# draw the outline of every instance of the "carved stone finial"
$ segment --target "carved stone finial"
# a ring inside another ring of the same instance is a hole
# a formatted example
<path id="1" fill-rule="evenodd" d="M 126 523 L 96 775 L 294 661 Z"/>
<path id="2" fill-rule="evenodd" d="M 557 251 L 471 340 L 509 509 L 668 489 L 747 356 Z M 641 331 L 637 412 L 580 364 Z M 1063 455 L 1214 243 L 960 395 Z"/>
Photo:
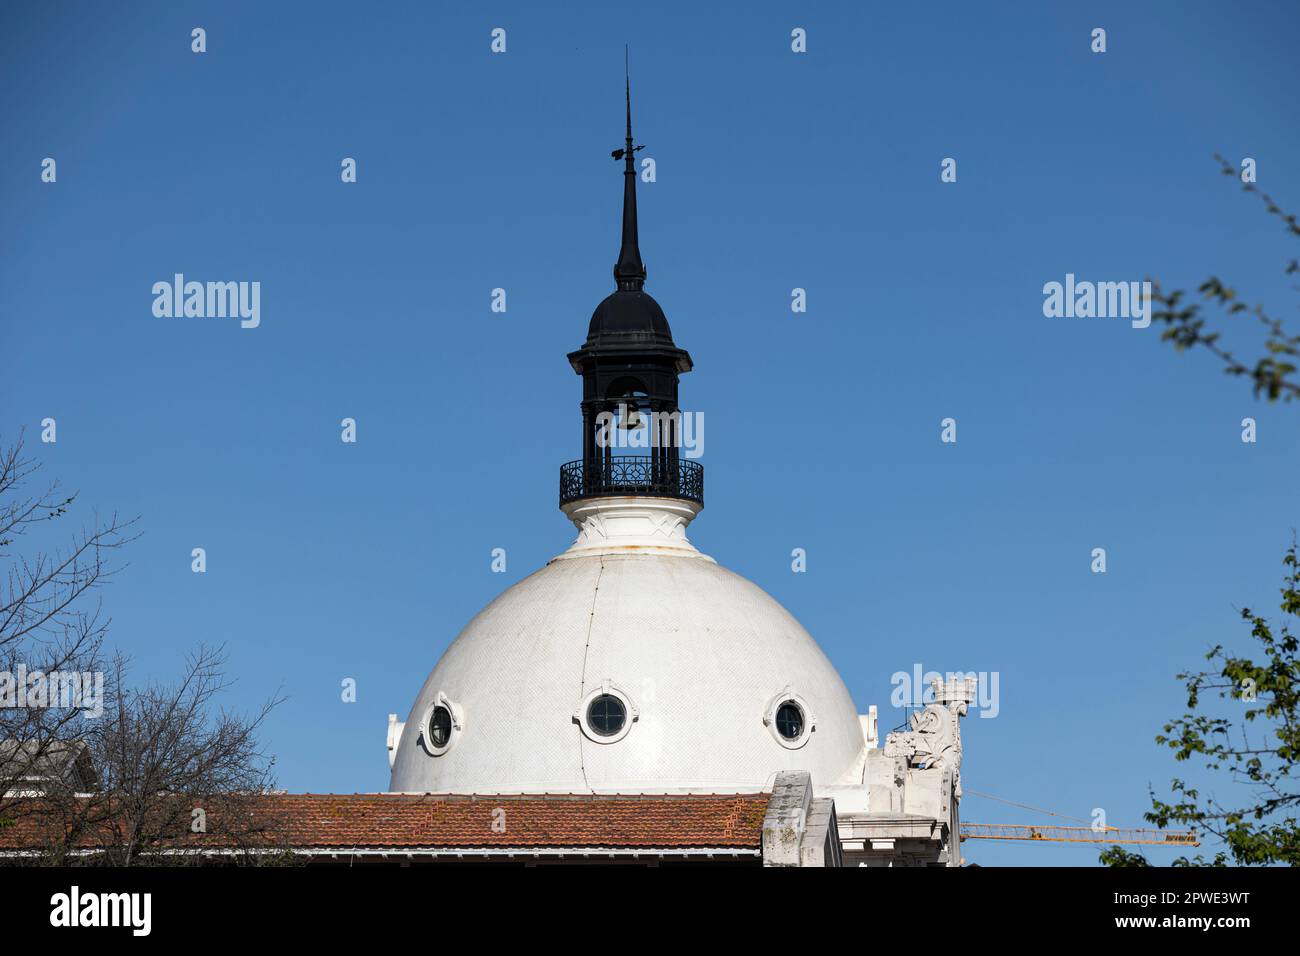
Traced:
<path id="1" fill-rule="evenodd" d="M 956 793 L 960 797 L 959 773 L 962 753 L 959 719 L 967 713 L 969 703 L 974 700 L 977 683 L 976 678 L 963 678 L 935 679 L 931 681 L 935 702 L 926 706 L 922 711 L 912 714 L 910 720 L 910 730 L 888 733 L 885 744 L 885 755 L 906 757 L 909 767 L 951 769 L 954 774 Z"/>
<path id="2" fill-rule="evenodd" d="M 936 703 L 950 706 L 954 704 L 960 704 L 959 716 L 965 716 L 967 705 L 975 699 L 977 687 L 977 679 L 973 677 L 949 677 L 946 681 L 937 678 L 930 681 Z"/>

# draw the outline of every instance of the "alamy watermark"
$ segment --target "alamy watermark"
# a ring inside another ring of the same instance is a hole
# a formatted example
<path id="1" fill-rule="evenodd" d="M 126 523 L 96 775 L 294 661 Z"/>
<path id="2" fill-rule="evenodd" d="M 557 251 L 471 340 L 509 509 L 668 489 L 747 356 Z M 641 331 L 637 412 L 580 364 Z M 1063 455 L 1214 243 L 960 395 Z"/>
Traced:
<path id="1" fill-rule="evenodd" d="M 686 458 L 693 459 L 704 455 L 704 417 L 702 412 L 662 411 L 643 412 L 634 406 L 620 403 L 617 412 L 603 411 L 597 415 L 596 443 L 599 448 L 646 448 L 679 447 Z"/>
<path id="2" fill-rule="evenodd" d="M 0 671 L 0 709 L 53 708 L 80 709 L 86 717 L 97 719 L 102 716 L 104 703 L 104 672 L 52 671 L 28 671 L 26 665 L 19 663 L 16 672 Z"/>
<path id="3" fill-rule="evenodd" d="M 925 671 L 922 664 L 915 663 L 912 672 L 897 671 L 891 677 L 892 690 L 890 701 L 894 708 L 921 707 L 935 703 L 932 681 L 941 679 L 947 683 L 975 680 L 977 688 L 976 698 L 971 703 L 970 707 L 979 711 L 980 718 L 992 718 L 997 716 L 1000 710 L 999 699 L 1000 672 L 949 672 L 945 674 Z"/>
<path id="4" fill-rule="evenodd" d="M 1048 281 L 1043 287 L 1044 296 L 1043 313 L 1046 317 L 1113 318 L 1129 318 L 1133 328 L 1147 328 L 1151 323 L 1152 283 L 1132 281 L 1108 282 L 1076 281 L 1074 273 L 1066 273 L 1065 282 Z"/>
<path id="5" fill-rule="evenodd" d="M 140 937 L 151 935 L 152 894 L 148 892 L 81 892 L 79 885 L 72 885 L 67 893 L 55 893 L 50 898 L 50 926 L 58 928 L 97 927 L 122 927 L 131 929 L 133 936 Z"/>
<path id="6" fill-rule="evenodd" d="M 183 274 L 176 273 L 172 282 L 164 280 L 153 283 L 153 316 L 166 318 L 177 317 L 214 318 L 239 317 L 241 328 L 257 328 L 260 324 L 260 281 L 246 281 L 210 282 L 186 281 Z"/>

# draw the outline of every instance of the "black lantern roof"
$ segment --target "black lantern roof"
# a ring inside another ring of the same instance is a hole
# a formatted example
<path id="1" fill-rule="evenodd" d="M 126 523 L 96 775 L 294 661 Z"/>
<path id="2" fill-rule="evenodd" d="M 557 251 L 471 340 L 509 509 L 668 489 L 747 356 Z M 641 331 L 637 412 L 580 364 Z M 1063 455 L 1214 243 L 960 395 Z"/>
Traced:
<path id="1" fill-rule="evenodd" d="M 606 297 L 597 307 L 593 313 L 588 331 L 588 345 L 597 345 L 625 340 L 630 341 L 632 336 L 658 339 L 671 346 L 672 342 L 671 332 L 666 316 L 657 301 L 645 291 L 620 289 Z"/>

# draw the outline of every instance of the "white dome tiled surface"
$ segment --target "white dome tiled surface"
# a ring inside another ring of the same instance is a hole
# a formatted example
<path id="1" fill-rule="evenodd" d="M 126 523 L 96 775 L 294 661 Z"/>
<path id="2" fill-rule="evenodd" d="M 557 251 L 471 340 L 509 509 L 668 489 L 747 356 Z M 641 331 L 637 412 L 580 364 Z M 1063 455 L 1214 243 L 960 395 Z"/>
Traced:
<path id="1" fill-rule="evenodd" d="M 778 770 L 809 770 L 818 786 L 859 782 L 864 742 L 854 703 L 833 666 L 798 622 L 763 590 L 703 557 L 614 550 L 607 554 L 562 556 L 503 593 L 470 622 L 445 653 L 425 683 L 407 719 L 395 759 L 390 790 L 412 792 L 732 791 L 763 788 Z M 574 719 L 582 698 L 608 679 L 630 698 L 639 716 L 623 739 L 602 745 L 588 738 Z M 807 702 L 816 727 L 800 750 L 782 746 L 762 720 L 770 703 L 786 687 Z M 458 706 L 463 723 L 447 753 L 432 757 L 420 743 L 422 717 L 441 692 Z"/>

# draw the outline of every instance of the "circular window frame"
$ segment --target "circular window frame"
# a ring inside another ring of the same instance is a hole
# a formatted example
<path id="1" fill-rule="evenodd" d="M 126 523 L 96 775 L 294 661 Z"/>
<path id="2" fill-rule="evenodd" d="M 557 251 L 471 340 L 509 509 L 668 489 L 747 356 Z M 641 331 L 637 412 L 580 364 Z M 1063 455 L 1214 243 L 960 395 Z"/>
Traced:
<path id="1" fill-rule="evenodd" d="M 434 700 L 425 708 L 419 725 L 421 746 L 432 757 L 440 757 L 449 752 L 456 744 L 460 738 L 464 723 L 462 709 L 443 692 L 439 691 Z M 451 726 L 446 742 L 441 746 L 434 745 L 429 732 L 430 722 L 435 710 L 440 707 L 446 708 L 451 717 Z"/>
<path id="2" fill-rule="evenodd" d="M 763 722 L 772 736 L 779 744 L 787 749 L 796 750 L 805 746 L 816 728 L 816 718 L 806 699 L 788 686 L 769 700 L 764 713 Z M 780 708 L 787 704 L 791 704 L 799 710 L 804 720 L 800 735 L 794 738 L 785 738 L 777 727 L 777 714 Z"/>
<path id="3" fill-rule="evenodd" d="M 593 742 L 604 745 L 613 744 L 625 738 L 639 718 L 639 710 L 625 690 L 607 679 L 582 698 L 577 708 L 572 715 L 573 721 L 578 724 L 584 736 Z M 589 722 L 588 717 L 589 709 L 594 702 L 604 696 L 609 696 L 619 701 L 624 707 L 625 717 L 622 727 L 613 734 L 601 734 Z"/>

